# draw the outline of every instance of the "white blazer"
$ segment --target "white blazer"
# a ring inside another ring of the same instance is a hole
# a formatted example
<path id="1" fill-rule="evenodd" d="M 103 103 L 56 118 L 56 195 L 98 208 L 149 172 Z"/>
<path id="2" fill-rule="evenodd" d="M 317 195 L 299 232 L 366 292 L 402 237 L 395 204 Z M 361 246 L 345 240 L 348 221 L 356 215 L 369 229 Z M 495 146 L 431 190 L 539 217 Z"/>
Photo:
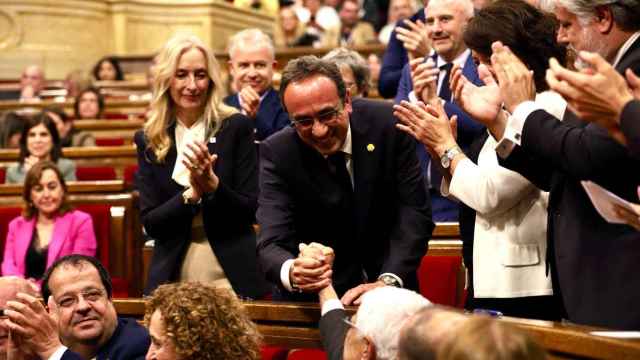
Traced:
<path id="1" fill-rule="evenodd" d="M 458 163 L 450 183 L 444 177 L 441 190 L 444 196 L 454 197 L 476 211 L 475 225 L 474 230 L 473 267 L 474 296 L 480 298 L 502 298 L 549 295 L 553 293 L 550 275 L 546 276 L 547 217 L 548 193 L 541 191 L 520 174 L 500 166 L 495 149 L 498 142 L 490 135 L 480 151 L 477 165 L 467 158 Z M 536 102 L 541 103 L 546 110 L 561 120 L 567 103 L 557 94 L 546 92 L 536 96 Z"/>

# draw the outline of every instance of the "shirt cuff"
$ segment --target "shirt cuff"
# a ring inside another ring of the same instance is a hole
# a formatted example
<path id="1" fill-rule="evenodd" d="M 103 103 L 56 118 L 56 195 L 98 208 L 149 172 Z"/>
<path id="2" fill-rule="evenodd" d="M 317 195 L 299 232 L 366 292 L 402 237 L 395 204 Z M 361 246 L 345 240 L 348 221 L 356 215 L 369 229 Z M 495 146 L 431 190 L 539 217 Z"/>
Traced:
<path id="1" fill-rule="evenodd" d="M 282 285 L 289 291 L 292 292 L 293 288 L 290 282 L 290 275 L 289 277 L 291 267 L 292 267 L 294 260 L 295 259 L 287 259 L 283 264 L 281 268 L 280 277 Z"/>
<path id="2" fill-rule="evenodd" d="M 326 301 L 323 305 L 321 309 L 321 316 L 323 316 L 327 313 L 333 310 L 338 309 L 344 309 L 343 305 L 339 299 L 331 299 Z"/>
<path id="3" fill-rule="evenodd" d="M 64 354 L 68 349 L 66 346 L 62 345 L 46 360 L 60 360 Z"/>
<path id="4" fill-rule="evenodd" d="M 409 102 L 413 104 L 417 104 L 419 100 L 418 99 L 416 96 L 414 91 L 411 91 L 408 95 Z"/>
<path id="5" fill-rule="evenodd" d="M 400 277 L 393 273 L 385 272 L 387 273 L 383 273 L 378 276 L 378 280 L 383 276 L 387 276 L 387 275 L 392 277 L 396 279 L 400 285 L 400 287 L 404 288 L 404 285 L 402 280 Z"/>
<path id="6" fill-rule="evenodd" d="M 522 134 L 525 122 L 529 115 L 533 112 L 542 108 L 533 101 L 525 101 L 517 106 L 512 114 L 508 117 L 503 138 L 498 141 L 495 149 L 497 154 L 503 159 L 509 156 L 516 145 L 521 145 Z"/>

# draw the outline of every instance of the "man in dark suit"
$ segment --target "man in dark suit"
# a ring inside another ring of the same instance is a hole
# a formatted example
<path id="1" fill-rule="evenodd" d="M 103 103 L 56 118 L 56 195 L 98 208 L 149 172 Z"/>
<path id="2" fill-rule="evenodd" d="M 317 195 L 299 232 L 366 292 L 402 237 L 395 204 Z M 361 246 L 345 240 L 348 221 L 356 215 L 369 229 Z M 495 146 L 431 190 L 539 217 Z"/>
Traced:
<path id="1" fill-rule="evenodd" d="M 70 255 L 57 260 L 47 271 L 43 279 L 42 294 L 48 303 L 48 312 L 36 297 L 25 294 L 18 294 L 18 301 L 7 304 L 12 311 L 9 315 L 11 329 L 29 353 L 36 353 L 41 359 L 60 360 L 92 359 L 103 360 L 116 360 L 143 359 L 151 343 L 147 330 L 134 319 L 122 318 L 117 316 L 112 300 L 111 280 L 106 270 L 96 258 L 80 255 Z"/>
<path id="2" fill-rule="evenodd" d="M 463 40 L 463 32 L 468 20 L 474 15 L 473 3 L 469 0 L 431 0 L 425 9 L 426 15 L 426 25 L 425 29 L 427 36 L 431 41 L 435 53 L 427 58 L 417 58 L 410 61 L 403 69 L 395 101 L 399 103 L 404 100 L 409 101 L 422 101 L 426 103 L 443 100 L 446 113 L 450 118 L 455 114 L 458 118 L 458 142 L 465 152 L 475 138 L 481 134 L 484 128 L 472 119 L 453 101 L 449 87 L 449 80 L 453 64 L 460 66 L 465 76 L 476 85 L 481 85 L 476 66 L 471 55 L 471 51 L 467 48 Z M 433 216 L 434 221 L 458 221 L 458 205 L 440 194 L 440 186 L 442 175 L 438 172 L 437 167 L 431 165 L 431 160 L 423 146 L 418 146 L 418 155 L 431 196 Z"/>
<path id="3" fill-rule="evenodd" d="M 492 65 L 500 87 L 501 99 L 490 109 L 478 107 L 475 111 L 469 110 L 475 119 L 483 120 L 496 139 L 501 139 L 496 150 L 502 159 L 501 164 L 520 173 L 543 190 L 550 192 L 548 212 L 548 259 L 554 287 L 554 293 L 560 295 L 570 320 L 578 323 L 622 329 L 637 329 L 640 325 L 640 279 L 635 275 L 640 252 L 640 235 L 629 226 L 607 223 L 595 210 L 580 182 L 585 179 L 595 182 L 628 201 L 637 199 L 636 188 L 640 182 L 640 163 L 631 156 L 627 149 L 609 136 L 605 129 L 594 123 L 586 124 L 570 112 L 562 122 L 540 109 L 533 101 L 535 90 L 529 70 L 503 45 L 497 42 L 493 46 Z M 596 51 L 621 73 L 630 68 L 637 73 L 640 68 L 640 25 L 637 21 L 637 15 L 640 11 L 640 2 L 633 1 L 623 7 L 616 3 L 597 5 L 592 2 L 576 4 L 573 0 L 567 0 L 566 5 L 555 7 L 555 14 L 561 25 L 558 32 L 558 40 L 572 45 L 577 50 Z M 498 113 L 503 101 L 511 115 L 489 119 L 481 114 Z M 579 16 L 563 6 L 575 5 L 580 12 Z"/>
<path id="4" fill-rule="evenodd" d="M 229 68 L 238 92 L 225 98 L 224 102 L 228 105 L 238 108 L 244 114 L 253 120 L 256 131 L 254 139 L 261 141 L 277 131 L 289 125 L 288 115 L 281 105 L 278 92 L 272 88 L 273 69 L 276 64 L 273 45 L 271 39 L 259 29 L 247 29 L 236 34 L 230 39 L 229 54 Z"/>
<path id="5" fill-rule="evenodd" d="M 383 56 L 378 83 L 378 90 L 380 95 L 384 98 L 393 98 L 397 95 L 398 87 L 404 65 L 408 63 L 411 52 L 412 52 L 412 58 L 426 56 L 429 48 L 426 48 L 427 52 L 423 53 L 417 50 L 423 46 L 417 33 L 410 34 L 416 27 L 418 23 L 423 24 L 425 19 L 424 14 L 424 10 L 420 9 L 407 20 L 401 20 L 397 22 L 395 27 L 391 34 Z M 409 52 L 405 47 L 414 45 L 416 49 Z M 405 41 L 412 43 L 405 45 Z"/>
<path id="6" fill-rule="evenodd" d="M 262 142 L 260 150 L 260 191 L 257 218 L 261 227 L 258 243 L 258 258 L 269 280 L 278 286 L 282 297 L 287 299 L 310 300 L 315 297 L 291 291 L 316 292 L 332 280 L 344 303 L 351 303 L 367 290 L 386 284 L 415 288 L 417 284 L 415 271 L 424 252 L 433 227 L 430 217 L 429 203 L 415 153 L 415 142 L 396 128 L 391 105 L 383 102 L 350 98 L 337 67 L 313 56 L 305 56 L 289 62 L 283 73 L 282 84 L 282 100 L 294 124 Z M 298 244 L 313 241 L 332 247 L 337 253 L 333 273 L 327 264 L 297 258 Z"/>

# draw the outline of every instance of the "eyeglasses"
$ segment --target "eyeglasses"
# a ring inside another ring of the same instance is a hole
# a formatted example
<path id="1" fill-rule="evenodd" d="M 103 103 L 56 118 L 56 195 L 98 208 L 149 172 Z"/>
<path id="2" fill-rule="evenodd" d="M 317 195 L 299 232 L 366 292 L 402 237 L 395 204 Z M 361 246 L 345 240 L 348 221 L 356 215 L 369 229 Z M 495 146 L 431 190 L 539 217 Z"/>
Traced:
<path id="1" fill-rule="evenodd" d="M 57 301 L 59 307 L 66 308 L 70 308 L 76 306 L 79 301 L 80 296 L 87 302 L 96 302 L 101 300 L 106 297 L 106 293 L 104 291 L 97 289 L 89 289 L 79 293 L 76 295 L 72 294 L 66 295 L 62 297 Z"/>
<path id="2" fill-rule="evenodd" d="M 337 119 L 342 112 L 341 106 L 337 108 L 324 110 L 314 116 L 293 118 L 290 118 L 291 122 L 296 126 L 303 129 L 309 128 L 313 125 L 315 120 L 322 124 L 326 124 L 331 122 Z"/>

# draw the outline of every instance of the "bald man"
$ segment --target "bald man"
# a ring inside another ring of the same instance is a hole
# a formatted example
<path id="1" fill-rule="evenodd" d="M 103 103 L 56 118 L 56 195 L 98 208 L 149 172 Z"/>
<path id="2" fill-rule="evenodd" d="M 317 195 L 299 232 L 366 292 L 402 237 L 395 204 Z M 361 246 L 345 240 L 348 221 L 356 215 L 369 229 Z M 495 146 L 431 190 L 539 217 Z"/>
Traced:
<path id="1" fill-rule="evenodd" d="M 20 99 L 23 100 L 38 98 L 40 92 L 44 89 L 45 85 L 45 78 L 43 69 L 37 65 L 28 65 L 23 71 L 21 75 L 21 79 L 20 83 L 21 87 Z"/>
<path id="2" fill-rule="evenodd" d="M 34 296 L 38 296 L 36 290 L 33 285 L 23 278 L 13 277 L 0 277 L 0 310 L 4 311 L 7 301 L 15 300 L 17 292 L 27 293 Z M 3 312 L 0 316 L 0 360 L 8 360 L 6 359 L 16 360 L 37 359 L 37 357 L 28 355 L 17 348 L 14 342 L 9 340 L 9 332 L 4 323 L 5 316 Z"/>

